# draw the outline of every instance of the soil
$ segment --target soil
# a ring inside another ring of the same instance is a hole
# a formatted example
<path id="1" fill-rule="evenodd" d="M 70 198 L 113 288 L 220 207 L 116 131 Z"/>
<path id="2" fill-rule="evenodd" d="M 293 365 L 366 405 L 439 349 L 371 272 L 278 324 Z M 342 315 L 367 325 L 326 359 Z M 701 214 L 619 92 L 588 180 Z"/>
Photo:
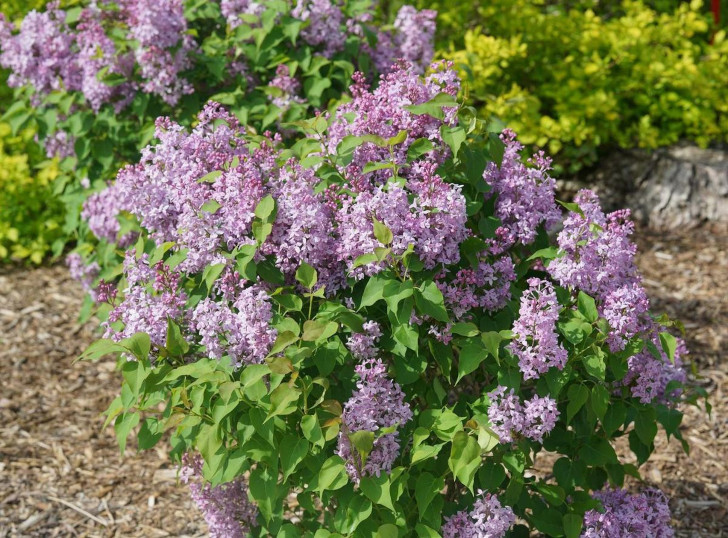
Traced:
<path id="1" fill-rule="evenodd" d="M 136 454 L 132 447 L 122 458 L 111 427 L 103 431 L 101 413 L 119 390 L 120 380 L 111 361 L 74 363 L 74 358 L 94 339 L 93 324 L 79 326 L 76 322 L 83 294 L 62 265 L 33 269 L 0 267 L 0 506 L 0 536 L 49 537 L 57 536 L 104 537 L 205 536 L 206 526 L 190 500 L 185 487 L 177 482 L 176 469 L 162 449 Z M 656 455 L 641 469 L 647 483 L 661 488 L 670 496 L 676 534 L 680 537 L 728 537 L 728 302 L 728 228 L 706 227 L 660 234 L 641 230 L 636 238 L 640 248 L 639 262 L 654 309 L 683 321 L 699 381 L 710 393 L 711 416 L 695 408 L 686 408 L 682 432 L 692 447 L 688 456 L 674 439 L 668 442 L 662 432 L 658 435 Z M 632 459 L 628 450 L 619 450 L 626 460 Z"/>

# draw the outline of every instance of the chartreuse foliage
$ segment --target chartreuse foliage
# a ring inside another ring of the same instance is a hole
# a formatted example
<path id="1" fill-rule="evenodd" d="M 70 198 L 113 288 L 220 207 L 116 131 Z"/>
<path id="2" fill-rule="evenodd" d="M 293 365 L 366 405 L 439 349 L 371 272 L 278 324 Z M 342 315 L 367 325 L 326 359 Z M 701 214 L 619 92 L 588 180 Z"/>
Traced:
<path id="1" fill-rule="evenodd" d="M 446 39 L 439 42 L 441 56 L 453 60 L 464 78 L 465 96 L 486 114 L 498 116 L 526 143 L 549 149 L 559 164 L 572 171 L 595 162 L 601 150 L 616 146 L 654 148 L 687 140 L 701 145 L 728 140 L 728 43 L 723 29 L 714 34 L 709 13 L 699 1 L 655 3 L 658 10 L 641 1 L 553 3 L 536 0 L 519 0 L 511 2 L 422 3 L 439 11 L 440 35 Z"/>
<path id="2" fill-rule="evenodd" d="M 0 216 L 0 261 L 13 260 L 25 260 L 35 263 L 40 263 L 57 240 L 63 236 L 63 209 L 61 203 L 54 196 L 53 183 L 58 173 L 57 161 L 46 160 L 33 140 L 33 131 L 27 130 L 13 136 L 9 125 L 0 122 Z"/>
<path id="3" fill-rule="evenodd" d="M 639 467 L 620 460 L 611 441 L 626 436 L 640 464 L 650 458 L 659 429 L 681 441 L 679 400 L 694 401 L 696 396 L 677 378 L 646 398 L 633 396 L 643 363 L 659 365 L 657 377 L 680 365 L 678 341 L 666 331 L 673 323 L 647 315 L 633 332 L 611 325 L 611 308 L 596 287 L 592 294 L 550 278 L 548 266 L 571 255 L 543 231 L 558 213 L 551 194 L 532 201 L 535 185 L 551 185 L 545 170 L 522 166 L 507 135 L 507 146 L 468 108 L 460 108 L 448 92 L 411 106 L 398 100 L 418 94 L 420 86 L 400 73 L 370 95 L 358 80 L 354 101 L 335 114 L 297 123 L 305 135 L 289 150 L 277 148 L 269 139 L 241 131 L 225 145 L 237 156 L 175 189 L 191 207 L 189 216 L 170 215 L 171 227 L 140 208 L 136 215 L 152 228 L 136 227 L 139 238 L 128 252 L 118 298 L 105 292 L 99 314 L 110 314 L 108 336 L 85 351 L 84 359 L 121 354 L 122 391 L 106 412 L 124 451 L 130 433 L 137 432 L 138 449 L 149 449 L 170 433 L 173 456 L 198 451 L 204 460 L 202 472 L 213 488 L 234 480 L 248 482 L 246 500 L 258 508 L 257 521 L 246 521 L 252 536 L 379 537 L 456 535 L 446 519 L 460 510 L 470 511 L 481 491 L 497 495 L 506 516 L 515 513 L 523 523 L 504 520 L 510 536 L 528 536 L 530 530 L 557 537 L 580 537 L 585 512 L 600 508 L 590 493 L 608 483 L 620 488 L 628 475 L 639 477 Z M 562 363 L 527 376 L 522 368 L 523 352 L 545 331 L 568 358 Z M 567 204 L 570 219 L 593 218 L 581 247 L 615 230 L 592 205 Z M 521 406 L 545 402 L 551 416 L 508 415 L 493 392 L 500 386 Z M 217 200 L 218 185 L 232 188 L 234 178 L 255 178 L 256 162 L 266 169 L 262 185 L 251 179 L 233 206 Z M 249 206 L 243 239 L 224 226 L 230 209 Z M 503 202 L 515 193 L 516 203 L 545 207 L 532 225 L 514 218 L 519 208 Z M 479 278 L 502 259 L 513 269 L 471 287 L 464 275 Z M 156 149 L 170 174 L 179 174 L 175 159 L 186 158 L 163 145 Z M 534 460 L 547 452 L 556 460 L 552 475 L 533 474 Z M 516 320 L 541 319 L 532 336 L 514 334 Z M 187 235 L 197 218 L 211 236 L 206 243 L 196 243 Z M 468 306 L 464 301 L 469 289 L 479 301 L 500 285 L 506 296 Z M 206 159 L 206 146 L 193 135 L 196 159 Z M 228 238 L 211 253 L 205 250 L 219 233 Z M 526 297 L 534 294 L 545 303 L 535 311 Z M 138 174 L 154 174 L 156 164 L 146 163 Z M 307 227 L 313 214 L 325 220 L 316 227 Z M 614 334 L 627 337 L 617 346 L 607 341 Z M 145 332 L 136 332 L 134 322 L 146 319 Z M 202 255 L 212 257 L 202 268 L 194 266 Z M 592 259 L 594 277 L 604 262 Z M 166 188 L 151 175 L 152 189 Z M 394 412 L 403 419 L 384 425 Z M 464 299 L 453 303 L 455 286 Z M 216 126 L 231 125 L 222 114 Z M 631 259 L 619 261 L 628 272 Z M 185 230 L 173 223 L 184 217 Z M 454 240 L 457 250 L 443 249 Z M 396 106 L 399 113 L 380 113 Z"/>

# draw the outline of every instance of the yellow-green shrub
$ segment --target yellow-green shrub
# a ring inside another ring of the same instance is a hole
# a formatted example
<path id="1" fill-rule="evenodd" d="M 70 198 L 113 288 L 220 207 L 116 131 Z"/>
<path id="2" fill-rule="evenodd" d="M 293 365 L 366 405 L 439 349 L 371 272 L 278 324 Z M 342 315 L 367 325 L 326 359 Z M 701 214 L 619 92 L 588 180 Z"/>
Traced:
<path id="1" fill-rule="evenodd" d="M 440 13 L 445 27 L 465 18 L 480 25 L 465 32 L 464 43 L 452 45 L 439 54 L 454 61 L 466 79 L 470 101 L 516 130 L 523 141 L 545 147 L 573 170 L 594 160 L 598 149 L 611 145 L 652 148 L 688 139 L 704 146 L 712 141 L 728 139 L 728 42 L 723 31 L 715 34 L 713 45 L 709 43 L 712 29 L 700 2 L 684 3 L 670 12 L 658 12 L 638 1 L 627 0 L 612 8 L 613 17 L 601 16 L 591 9 L 562 9 L 538 0 L 510 1 L 459 5 Z"/>
<path id="2" fill-rule="evenodd" d="M 63 209 L 61 204 L 53 194 L 52 183 L 58 173 L 56 161 L 43 160 L 40 150 L 32 140 L 33 131 L 25 131 L 17 136 L 12 136 L 10 126 L 0 122 L 0 261 L 15 260 L 26 260 L 39 264 L 50 251 L 54 241 L 60 237 L 63 218 Z"/>

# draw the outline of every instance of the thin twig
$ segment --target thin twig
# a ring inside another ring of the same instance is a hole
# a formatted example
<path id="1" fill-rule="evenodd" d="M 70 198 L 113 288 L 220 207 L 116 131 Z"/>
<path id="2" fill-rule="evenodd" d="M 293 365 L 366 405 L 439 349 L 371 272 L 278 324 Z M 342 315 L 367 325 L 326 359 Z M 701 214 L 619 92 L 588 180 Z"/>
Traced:
<path id="1" fill-rule="evenodd" d="M 109 527 L 109 522 L 92 514 L 77 506 L 72 503 L 56 497 L 48 495 L 45 495 L 47 499 L 60 503 L 70 508 L 100 524 L 106 527 Z"/>

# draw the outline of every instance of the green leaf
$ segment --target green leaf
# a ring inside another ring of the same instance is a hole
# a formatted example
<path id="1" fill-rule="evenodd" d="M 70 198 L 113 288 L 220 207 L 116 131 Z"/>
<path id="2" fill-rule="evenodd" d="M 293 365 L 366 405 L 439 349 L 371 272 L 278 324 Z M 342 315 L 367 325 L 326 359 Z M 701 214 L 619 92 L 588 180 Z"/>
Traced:
<path id="1" fill-rule="evenodd" d="M 591 323 L 596 322 L 599 317 L 595 301 L 594 299 L 582 291 L 580 291 L 578 295 L 578 311 L 585 316 L 586 319 Z"/>
<path id="2" fill-rule="evenodd" d="M 474 323 L 468 322 L 458 322 L 452 325 L 451 332 L 454 334 L 468 337 L 472 337 L 477 336 L 480 332 L 478 328 Z"/>
<path id="3" fill-rule="evenodd" d="M 500 345 L 504 338 L 499 332 L 491 331 L 490 332 L 486 332 L 481 335 L 481 338 L 489 353 L 499 362 L 499 355 Z"/>
<path id="4" fill-rule="evenodd" d="M 587 355 L 583 359 L 583 363 L 586 370 L 589 374 L 598 379 L 604 381 L 606 376 L 606 369 L 605 356 L 603 350 L 596 348 L 595 353 Z"/>
<path id="5" fill-rule="evenodd" d="M 442 125 L 440 129 L 442 140 L 449 146 L 453 153 L 453 156 L 457 158 L 461 146 L 466 139 L 466 130 L 460 125 L 453 127 L 446 125 Z"/>
<path id="6" fill-rule="evenodd" d="M 422 472 L 417 479 L 415 487 L 415 497 L 419 513 L 419 520 L 424 519 L 431 502 L 440 492 L 444 487 L 444 479 L 441 477 L 436 477 L 427 472 Z"/>
<path id="7" fill-rule="evenodd" d="M 563 525 L 564 531 L 566 538 L 579 538 L 581 534 L 583 522 L 583 516 L 576 514 L 572 513 L 568 513 L 563 516 Z"/>
<path id="8" fill-rule="evenodd" d="M 378 477 L 374 476 L 362 477 L 360 483 L 360 487 L 365 496 L 374 502 L 389 509 L 394 512 L 395 510 L 391 496 L 391 484 L 388 475 L 383 473 Z"/>
<path id="9" fill-rule="evenodd" d="M 124 352 L 128 350 L 120 344 L 109 339 L 102 339 L 94 342 L 86 348 L 78 358 L 78 360 L 90 360 L 95 361 L 106 355 Z"/>
<path id="10" fill-rule="evenodd" d="M 375 538 L 398 538 L 399 534 L 399 531 L 397 526 L 391 523 L 387 523 L 380 526 L 377 531 Z"/>
<path id="11" fill-rule="evenodd" d="M 291 386 L 287 383 L 283 383 L 274 389 L 270 395 L 271 408 L 266 418 L 266 422 L 272 417 L 291 414 L 297 410 L 297 403 L 301 393 L 300 389 L 296 388 L 295 386 Z"/>
<path id="12" fill-rule="evenodd" d="M 652 444 L 657 433 L 656 413 L 654 409 L 648 408 L 640 411 L 635 418 L 635 430 L 641 441 L 648 446 Z"/>
<path id="13" fill-rule="evenodd" d="M 378 274 L 370 278 L 369 279 L 364 290 L 361 301 L 360 308 L 363 308 L 374 304 L 383 298 L 384 287 L 390 280 Z"/>
<path id="14" fill-rule="evenodd" d="M 328 490 L 335 490 L 339 489 L 348 483 L 348 475 L 347 475 L 344 461 L 340 456 L 334 455 L 327 459 L 322 466 L 318 475 L 318 490 L 321 492 Z"/>
<path id="15" fill-rule="evenodd" d="M 318 280 L 317 271 L 313 267 L 303 261 L 296 271 L 295 276 L 296 280 L 305 288 L 312 291 Z"/>
<path id="16" fill-rule="evenodd" d="M 567 424 L 569 424 L 573 418 L 583 406 L 586 402 L 589 396 L 589 390 L 585 385 L 579 384 L 572 384 L 567 391 L 568 400 L 567 411 Z"/>
<path id="17" fill-rule="evenodd" d="M 677 347 L 677 340 L 671 333 L 663 332 L 659 334 L 661 346 L 665 352 L 672 363 L 674 363 L 675 359 L 675 354 Z"/>
<path id="18" fill-rule="evenodd" d="M 407 153 L 407 160 L 410 162 L 415 160 L 429 152 L 434 149 L 434 145 L 429 139 L 425 138 L 419 138 L 412 143 L 409 147 Z"/>
<path id="19" fill-rule="evenodd" d="M 201 211 L 212 214 L 216 213 L 221 207 L 221 205 L 217 200 L 211 199 L 204 202 L 200 209 Z"/>
<path id="20" fill-rule="evenodd" d="M 196 181 L 199 183 L 213 183 L 224 173 L 220 170 L 214 170 L 203 176 Z"/>
<path id="21" fill-rule="evenodd" d="M 449 317 L 444 304 L 444 298 L 438 286 L 432 280 L 425 280 L 419 287 L 414 289 L 415 304 L 419 312 L 431 317 L 440 322 L 449 323 Z"/>
<path id="22" fill-rule="evenodd" d="M 618 462 L 616 454 L 608 440 L 600 437 L 592 437 L 578 452 L 580 458 L 588 465 L 599 466 L 603 466 L 607 464 Z"/>
<path id="23" fill-rule="evenodd" d="M 373 226 L 375 238 L 384 245 L 390 245 L 393 240 L 393 235 L 390 229 L 384 224 L 375 218 L 373 220 Z"/>
<path id="24" fill-rule="evenodd" d="M 138 424 L 140 420 L 140 416 L 139 413 L 133 412 L 125 413 L 118 416 L 115 422 L 114 428 L 115 430 L 121 454 L 123 456 L 125 451 L 127 439 L 131 432 Z"/>
<path id="25" fill-rule="evenodd" d="M 183 357 L 189 350 L 189 344 L 182 335 L 181 329 L 177 323 L 168 318 L 166 340 L 166 348 L 172 357 Z"/>
<path id="26" fill-rule="evenodd" d="M 259 219 L 264 222 L 269 222 L 271 217 L 274 213 L 276 207 L 274 199 L 271 195 L 267 195 L 262 198 L 255 208 L 255 216 Z"/>
<path id="27" fill-rule="evenodd" d="M 338 330 L 338 324 L 332 321 L 312 320 L 308 320 L 304 322 L 302 340 L 308 342 L 312 342 L 320 340 L 324 340 L 334 335 Z"/>
<path id="28" fill-rule="evenodd" d="M 315 415 L 305 415 L 301 420 L 301 429 L 306 439 L 311 443 L 317 446 L 323 447 L 324 443 L 323 433 L 319 424 L 318 417 Z"/>
<path id="29" fill-rule="evenodd" d="M 151 346 L 150 336 L 147 333 L 139 332 L 129 337 L 124 339 L 119 342 L 122 345 L 140 361 L 145 361 L 148 359 Z"/>
<path id="30" fill-rule="evenodd" d="M 448 461 L 448 465 L 456 478 L 472 492 L 475 473 L 480 465 L 481 460 L 480 455 L 480 447 L 476 440 L 463 431 L 455 433 L 452 443 L 451 453 Z"/>
<path id="31" fill-rule="evenodd" d="M 202 278 L 205 283 L 208 294 L 212 291 L 212 288 L 215 282 L 219 277 L 222 273 L 226 266 L 223 262 L 218 264 L 215 264 L 206 266 L 203 272 Z"/>
<path id="32" fill-rule="evenodd" d="M 286 435 L 281 442 L 280 447 L 281 470 L 283 474 L 284 482 L 292 474 L 308 453 L 309 449 L 309 445 L 307 441 L 294 435 Z"/>
<path id="33" fill-rule="evenodd" d="M 485 359 L 488 354 L 485 348 L 478 342 L 474 342 L 466 345 L 460 350 L 459 358 L 457 384 L 464 376 L 469 374 L 476 370 Z"/>
<path id="34" fill-rule="evenodd" d="M 601 421 L 603 421 L 609 405 L 609 392 L 607 388 L 602 385 L 597 385 L 592 388 L 590 396 L 590 404 L 597 417 Z"/>
<path id="35" fill-rule="evenodd" d="M 365 430 L 361 430 L 349 434 L 349 439 L 352 445 L 359 453 L 363 462 L 364 462 L 373 449 L 374 440 L 375 440 L 374 432 Z"/>

